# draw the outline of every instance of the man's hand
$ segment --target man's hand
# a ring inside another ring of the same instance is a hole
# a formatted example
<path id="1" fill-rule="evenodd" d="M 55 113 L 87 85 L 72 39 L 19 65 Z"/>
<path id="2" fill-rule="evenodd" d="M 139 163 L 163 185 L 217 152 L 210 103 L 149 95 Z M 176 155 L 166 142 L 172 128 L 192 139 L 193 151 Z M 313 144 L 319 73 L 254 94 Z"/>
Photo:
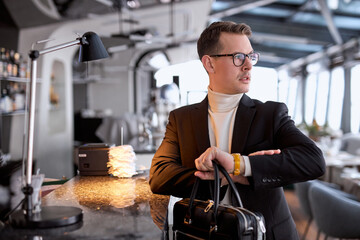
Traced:
<path id="1" fill-rule="evenodd" d="M 203 180 L 210 180 L 214 179 L 214 176 L 212 160 L 216 159 L 219 164 L 223 166 L 228 173 L 231 173 L 234 171 L 234 159 L 232 155 L 219 149 L 215 147 L 210 147 L 198 158 L 195 160 L 195 164 L 198 171 L 195 172 L 195 176 L 196 176 Z M 240 175 L 236 176 L 230 174 L 230 176 L 234 182 L 246 185 L 250 185 L 246 177 Z M 222 179 L 222 185 L 228 184 L 226 179 Z M 223 178 L 223 176 L 220 172 L 220 178 Z"/>
<path id="2" fill-rule="evenodd" d="M 213 168 L 212 160 L 216 159 L 219 164 L 224 167 L 227 172 L 233 172 L 234 166 L 234 162 L 233 157 L 232 155 L 228 153 L 223 151 L 216 147 L 210 147 L 202 154 L 201 154 L 199 158 L 195 159 L 195 164 L 198 171 L 195 172 L 195 176 L 196 176 L 204 180 L 209 180 L 214 179 Z"/>

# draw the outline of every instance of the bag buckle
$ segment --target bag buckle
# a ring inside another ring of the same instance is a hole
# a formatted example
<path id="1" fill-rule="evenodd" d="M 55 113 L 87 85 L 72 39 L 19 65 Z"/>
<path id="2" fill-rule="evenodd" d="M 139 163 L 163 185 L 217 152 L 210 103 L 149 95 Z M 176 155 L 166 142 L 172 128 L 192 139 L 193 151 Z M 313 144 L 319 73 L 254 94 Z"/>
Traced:
<path id="1" fill-rule="evenodd" d="M 212 200 L 208 200 L 209 204 L 207 206 L 204 210 L 205 213 L 207 213 L 211 208 L 214 204 L 214 201 Z"/>
<path id="2" fill-rule="evenodd" d="M 189 218 L 185 217 L 184 219 L 184 223 L 187 224 L 191 224 L 192 222 L 193 221 Z"/>

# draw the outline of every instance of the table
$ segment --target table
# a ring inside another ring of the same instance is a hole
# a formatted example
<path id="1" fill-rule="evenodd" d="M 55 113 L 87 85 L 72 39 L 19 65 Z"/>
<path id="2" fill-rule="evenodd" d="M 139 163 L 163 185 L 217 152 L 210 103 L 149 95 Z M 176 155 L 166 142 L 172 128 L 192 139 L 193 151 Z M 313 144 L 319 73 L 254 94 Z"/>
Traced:
<path id="1" fill-rule="evenodd" d="M 343 180 L 343 189 L 344 191 L 353 195 L 356 197 L 360 203 L 360 178 L 352 178 L 344 177 Z"/>
<path id="2" fill-rule="evenodd" d="M 167 209 L 169 197 L 152 193 L 148 183 L 148 172 L 147 171 L 132 178 L 117 178 L 109 176 L 76 176 L 49 194 L 42 198 L 42 205 L 69 206 L 80 207 L 83 211 L 83 222 L 65 227 L 50 229 L 31 230 L 21 229 L 15 229 L 10 226 L 6 226 L 0 233 L 0 239 L 97 239 L 147 239 L 152 240 L 159 239 L 163 239 L 167 232 L 163 230 L 165 216 Z"/>
<path id="3" fill-rule="evenodd" d="M 341 151 L 338 155 L 333 156 L 325 155 L 325 160 L 327 168 L 327 172 L 325 176 L 325 181 L 331 182 L 336 184 L 340 186 L 342 190 L 353 195 L 357 197 L 360 202 L 360 175 L 355 177 L 348 175 L 350 174 L 345 174 L 345 171 L 348 167 L 348 170 L 356 170 L 356 173 L 360 168 L 360 156 Z"/>
<path id="4" fill-rule="evenodd" d="M 324 155 L 327 171 L 326 170 L 325 181 L 336 183 L 338 183 L 338 178 L 339 178 L 343 168 L 348 167 L 359 167 L 360 165 L 360 156 L 350 154 L 346 152 L 341 151 L 336 155 L 332 156 L 326 155 Z"/>

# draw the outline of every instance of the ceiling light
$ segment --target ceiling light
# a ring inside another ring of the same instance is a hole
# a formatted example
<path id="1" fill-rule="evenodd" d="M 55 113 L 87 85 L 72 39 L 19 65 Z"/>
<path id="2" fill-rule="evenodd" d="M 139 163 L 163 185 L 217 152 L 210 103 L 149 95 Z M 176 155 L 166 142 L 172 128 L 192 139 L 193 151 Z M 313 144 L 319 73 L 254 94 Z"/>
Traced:
<path id="1" fill-rule="evenodd" d="M 339 1 L 337 0 L 328 0 L 327 2 L 330 9 L 334 9 L 332 10 L 338 9 L 339 3 Z"/>
<path id="2" fill-rule="evenodd" d="M 137 0 L 127 0 L 126 3 L 129 8 L 139 8 L 141 5 L 139 1 Z"/>

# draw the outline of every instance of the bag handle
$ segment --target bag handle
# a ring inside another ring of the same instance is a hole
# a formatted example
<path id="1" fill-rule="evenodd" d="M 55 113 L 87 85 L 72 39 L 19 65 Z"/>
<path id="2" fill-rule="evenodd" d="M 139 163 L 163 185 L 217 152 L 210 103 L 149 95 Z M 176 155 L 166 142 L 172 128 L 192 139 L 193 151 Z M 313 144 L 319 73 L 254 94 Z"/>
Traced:
<path id="1" fill-rule="evenodd" d="M 215 168 L 217 167 L 223 175 L 224 175 L 228 182 L 234 195 L 237 202 L 240 208 L 241 207 L 242 209 L 243 205 L 241 199 L 235 184 L 227 172 L 224 168 L 224 167 L 219 164 L 215 161 L 213 160 L 214 171 L 216 171 Z"/>
<path id="2" fill-rule="evenodd" d="M 218 207 L 220 202 L 219 197 L 220 199 L 220 183 L 219 170 L 224 175 L 228 182 L 235 196 L 237 202 L 240 207 L 243 207 L 243 205 L 239 194 L 234 183 L 229 175 L 225 169 L 214 160 L 213 159 L 214 175 L 214 182 L 215 180 L 214 189 L 214 209 L 213 214 L 214 212 L 214 218 L 215 226 L 217 226 L 217 217 Z M 189 203 L 189 207 L 185 216 L 184 222 L 188 224 L 191 224 L 191 217 L 192 213 L 193 205 L 198 189 L 199 184 L 201 180 L 200 178 L 196 178 L 190 197 Z"/>

